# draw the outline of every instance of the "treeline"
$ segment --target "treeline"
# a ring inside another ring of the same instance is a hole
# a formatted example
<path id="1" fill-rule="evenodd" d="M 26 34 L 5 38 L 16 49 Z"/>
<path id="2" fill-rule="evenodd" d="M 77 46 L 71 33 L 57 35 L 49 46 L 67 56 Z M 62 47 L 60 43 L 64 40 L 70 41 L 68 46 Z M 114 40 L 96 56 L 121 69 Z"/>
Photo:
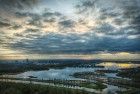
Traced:
<path id="1" fill-rule="evenodd" d="M 140 67 L 137 67 L 137 68 L 123 69 L 120 71 L 119 72 L 117 75 L 125 78 L 129 78 L 136 82 L 140 82 Z"/>
<path id="2" fill-rule="evenodd" d="M 72 67 L 100 67 L 95 65 L 97 61 L 89 60 L 26 60 L 24 61 L 20 60 L 16 60 L 14 61 L 0 61 L 0 74 L 14 73 L 25 72 L 23 71 L 38 70 L 49 70 L 51 68 L 56 68 L 54 69 L 58 68 L 61 69 L 59 68 Z"/>
<path id="3" fill-rule="evenodd" d="M 37 65 L 33 63 L 24 64 L 20 64 L 14 63 L 16 64 L 12 63 L 0 63 L 0 76 L 1 74 L 14 73 L 18 73 L 26 71 L 35 70 L 48 70 L 49 69 L 47 65 Z"/>
<path id="4" fill-rule="evenodd" d="M 120 72 L 116 75 L 124 78 L 128 78 L 132 80 L 131 81 L 130 85 L 134 87 L 140 88 L 140 67 L 137 67 L 137 68 L 123 69 L 120 70 L 122 71 L 118 71 Z M 127 82 L 127 84 L 128 84 L 128 83 Z"/>
<path id="5" fill-rule="evenodd" d="M 13 83 L 0 82 L 0 94 L 92 94 L 90 93 L 86 92 L 86 91 L 74 89 L 65 88 L 59 87 L 47 86 L 39 85 L 29 84 Z M 93 94 L 95 93 L 91 93 Z"/>

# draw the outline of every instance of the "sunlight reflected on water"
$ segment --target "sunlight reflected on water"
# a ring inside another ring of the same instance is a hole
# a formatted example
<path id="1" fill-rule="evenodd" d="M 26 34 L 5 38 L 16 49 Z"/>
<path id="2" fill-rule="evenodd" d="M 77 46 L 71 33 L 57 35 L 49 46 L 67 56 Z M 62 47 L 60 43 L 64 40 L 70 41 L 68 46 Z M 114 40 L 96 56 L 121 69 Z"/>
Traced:
<path id="1" fill-rule="evenodd" d="M 125 63 L 121 63 L 109 62 L 104 62 L 97 65 L 102 66 L 106 67 L 104 68 L 114 69 L 118 69 L 129 68 L 133 68 L 140 67 L 140 64 L 127 63 L 123 62 Z"/>

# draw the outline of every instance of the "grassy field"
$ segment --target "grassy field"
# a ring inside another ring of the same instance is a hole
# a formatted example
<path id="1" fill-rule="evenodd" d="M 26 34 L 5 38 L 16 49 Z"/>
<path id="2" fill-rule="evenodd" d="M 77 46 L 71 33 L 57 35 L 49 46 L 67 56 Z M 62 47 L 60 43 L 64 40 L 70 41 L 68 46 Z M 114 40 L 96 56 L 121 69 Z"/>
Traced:
<path id="1" fill-rule="evenodd" d="M 0 82 L 0 94 L 90 94 L 90 93 L 80 90 L 65 88 L 59 87 L 47 86 L 41 85 L 27 84 L 15 83 L 7 82 L 9 83 L 5 82 Z"/>
<path id="2" fill-rule="evenodd" d="M 85 83 L 79 84 L 83 87 L 90 88 L 100 90 L 107 88 L 107 86 L 99 82 L 95 82 L 97 83 Z"/>

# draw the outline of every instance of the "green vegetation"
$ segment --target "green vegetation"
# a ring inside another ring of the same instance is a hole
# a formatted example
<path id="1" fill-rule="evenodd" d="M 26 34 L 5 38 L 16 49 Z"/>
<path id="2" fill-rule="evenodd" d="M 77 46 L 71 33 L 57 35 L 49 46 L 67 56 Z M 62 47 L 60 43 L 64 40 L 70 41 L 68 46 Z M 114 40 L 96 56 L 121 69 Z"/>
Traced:
<path id="1" fill-rule="evenodd" d="M 5 77 L 7 78 L 3 77 L 0 77 L 0 78 L 3 82 L 4 81 L 12 80 L 10 81 L 14 80 L 29 81 L 36 82 L 51 83 L 55 84 L 56 85 L 64 85 L 70 87 L 76 87 L 74 86 L 89 88 L 94 89 L 101 90 L 107 87 L 107 86 L 100 82 L 93 83 L 91 82 L 76 80 L 61 80 L 57 79 L 49 80 L 43 80 L 35 79 L 31 79 L 27 78 L 29 79 L 17 78 L 9 78 Z"/>
<path id="2" fill-rule="evenodd" d="M 94 83 L 88 82 L 90 83 L 82 83 L 81 86 L 83 87 L 95 89 L 100 90 L 107 88 L 107 86 L 102 83 L 98 82 Z"/>
<path id="3" fill-rule="evenodd" d="M 139 94 L 140 90 L 135 88 L 131 88 L 125 91 L 119 91 L 116 93 L 121 94 Z"/>
<path id="4" fill-rule="evenodd" d="M 2 81 L 6 81 L 4 82 L 0 82 L 0 94 L 92 94 L 94 93 L 85 92 L 84 90 L 80 90 L 72 89 L 71 87 L 75 88 L 76 87 L 83 87 L 91 89 L 95 89 L 98 91 L 100 91 L 108 87 L 104 84 L 103 83 L 114 85 L 127 88 L 127 89 L 129 90 L 121 92 L 118 92 L 118 94 L 139 94 L 137 90 L 139 90 L 140 84 L 140 68 L 132 68 L 130 69 L 123 69 L 115 71 L 113 70 L 105 70 L 103 69 L 97 70 L 94 72 L 79 72 L 75 73 L 72 75 L 71 76 L 78 78 L 87 79 L 85 80 L 68 80 L 52 79 L 46 80 L 40 79 L 20 78 L 10 78 L 5 76 L 1 76 L 0 79 Z M 0 63 L 0 74 L 11 74 L 18 73 L 26 71 L 35 70 L 33 71 L 40 70 L 47 70 L 51 68 L 58 69 L 56 68 L 62 69 L 60 68 L 71 67 L 82 67 L 86 68 L 91 67 L 99 67 L 95 65 L 97 64 L 85 63 L 75 63 L 75 61 L 74 61 L 71 63 L 63 63 L 68 61 L 63 61 L 60 63 L 56 63 L 56 61 L 49 61 L 47 62 L 52 62 L 47 64 L 41 63 L 35 63 L 27 61 L 29 62 L 27 63 L 22 63 L 18 62 L 13 64 L 11 63 Z M 117 75 L 122 77 L 123 78 L 108 77 L 108 79 L 99 79 L 101 78 L 106 75 L 104 74 L 107 73 L 118 73 Z M 12 80 L 27 81 L 29 82 L 30 80 L 30 84 L 25 84 L 16 83 L 8 82 L 8 80 Z M 38 82 L 54 84 L 55 85 L 55 86 L 40 85 L 31 84 L 33 82 Z M 129 87 L 134 88 L 134 89 L 128 89 L 128 88 Z M 61 85 L 64 87 L 54 87 L 57 86 L 61 86 Z M 126 79 L 124 78 L 129 78 L 132 80 Z M 90 81 L 92 80 L 96 81 L 94 82 Z M 41 61 L 39 62 L 43 62 L 45 61 Z"/>
<path id="5" fill-rule="evenodd" d="M 14 60 L 16 61 L 12 60 L 14 61 L 10 60 L 6 61 L 7 60 L 3 61 L 0 61 L 0 76 L 1 74 L 18 73 L 28 71 L 35 70 L 33 71 L 40 70 L 49 70 L 51 68 L 57 69 L 61 69 L 67 67 L 99 67 L 104 68 L 100 66 L 96 66 L 95 63 L 96 62 L 98 61 L 88 60 L 30 60 L 26 59 L 28 60 Z"/>
<path id="6" fill-rule="evenodd" d="M 117 70 L 97 70 L 94 72 L 102 74 L 107 73 L 117 73 L 119 71 Z"/>
<path id="7" fill-rule="evenodd" d="M 133 81 L 140 82 L 140 67 L 136 68 L 124 69 L 119 72 L 118 75 L 119 76 L 132 79 Z"/>
<path id="8" fill-rule="evenodd" d="M 11 74 L 23 72 L 32 70 L 36 71 L 37 70 L 48 70 L 48 66 L 46 65 L 37 65 L 32 63 L 28 64 L 18 64 L 20 65 L 16 64 L 12 64 L 11 62 L 11 64 L 7 63 L 9 64 L 4 63 L 0 63 L 0 75 L 3 74 Z"/>
<path id="9" fill-rule="evenodd" d="M 71 75 L 77 78 L 90 79 L 90 80 L 95 78 L 96 77 L 104 76 L 106 74 L 102 73 L 90 72 L 76 72 L 78 73 L 73 73 L 75 74 Z"/>
<path id="10" fill-rule="evenodd" d="M 13 83 L 7 82 L 9 83 L 5 82 L 0 82 L 0 94 L 91 94 L 82 90 L 71 89 L 67 88 L 58 87 L 48 86 L 42 85 L 26 84 L 17 83 Z"/>
<path id="11" fill-rule="evenodd" d="M 136 68 L 124 69 L 123 69 L 120 71 L 119 72 L 117 75 L 123 77 L 123 78 L 127 78 L 131 79 L 131 81 L 130 86 L 138 88 L 140 88 L 140 67 Z"/>

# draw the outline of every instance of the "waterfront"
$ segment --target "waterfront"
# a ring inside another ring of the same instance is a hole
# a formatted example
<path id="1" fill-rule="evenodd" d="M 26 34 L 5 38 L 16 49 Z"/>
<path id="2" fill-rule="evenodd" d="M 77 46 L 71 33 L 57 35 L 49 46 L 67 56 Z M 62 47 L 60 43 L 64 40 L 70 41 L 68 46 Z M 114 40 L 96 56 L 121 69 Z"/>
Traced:
<path id="1" fill-rule="evenodd" d="M 120 71 L 123 69 L 127 69 L 136 68 L 140 66 L 140 64 L 138 64 L 127 62 L 120 62 L 122 63 L 114 62 L 102 62 L 98 63 L 81 63 L 81 65 L 75 65 L 75 67 L 65 67 L 61 68 L 61 67 L 56 69 L 54 68 L 50 68 L 47 70 L 32 71 L 28 71 L 20 73 L 13 74 L 13 75 L 7 74 L 0 76 L 2 77 L 15 80 L 15 82 L 26 81 L 32 80 L 33 83 L 39 82 L 40 85 L 42 82 L 47 83 L 59 85 L 62 85 L 70 87 L 75 87 L 75 86 L 80 88 L 80 87 L 92 89 L 90 90 L 95 93 L 95 90 L 97 94 L 97 92 L 101 92 L 103 94 L 109 94 L 106 92 L 110 92 L 125 91 L 129 88 L 131 88 L 131 86 L 125 86 L 125 83 L 129 83 L 129 79 L 131 82 L 131 79 L 123 77 L 117 75 L 118 73 L 118 71 Z M 123 85 L 119 83 L 123 81 Z M 36 77 L 34 78 L 29 78 L 31 77 Z M 62 64 L 61 62 L 60 65 Z M 115 65 L 115 70 L 114 68 Z M 98 84 L 99 83 L 101 84 Z"/>

